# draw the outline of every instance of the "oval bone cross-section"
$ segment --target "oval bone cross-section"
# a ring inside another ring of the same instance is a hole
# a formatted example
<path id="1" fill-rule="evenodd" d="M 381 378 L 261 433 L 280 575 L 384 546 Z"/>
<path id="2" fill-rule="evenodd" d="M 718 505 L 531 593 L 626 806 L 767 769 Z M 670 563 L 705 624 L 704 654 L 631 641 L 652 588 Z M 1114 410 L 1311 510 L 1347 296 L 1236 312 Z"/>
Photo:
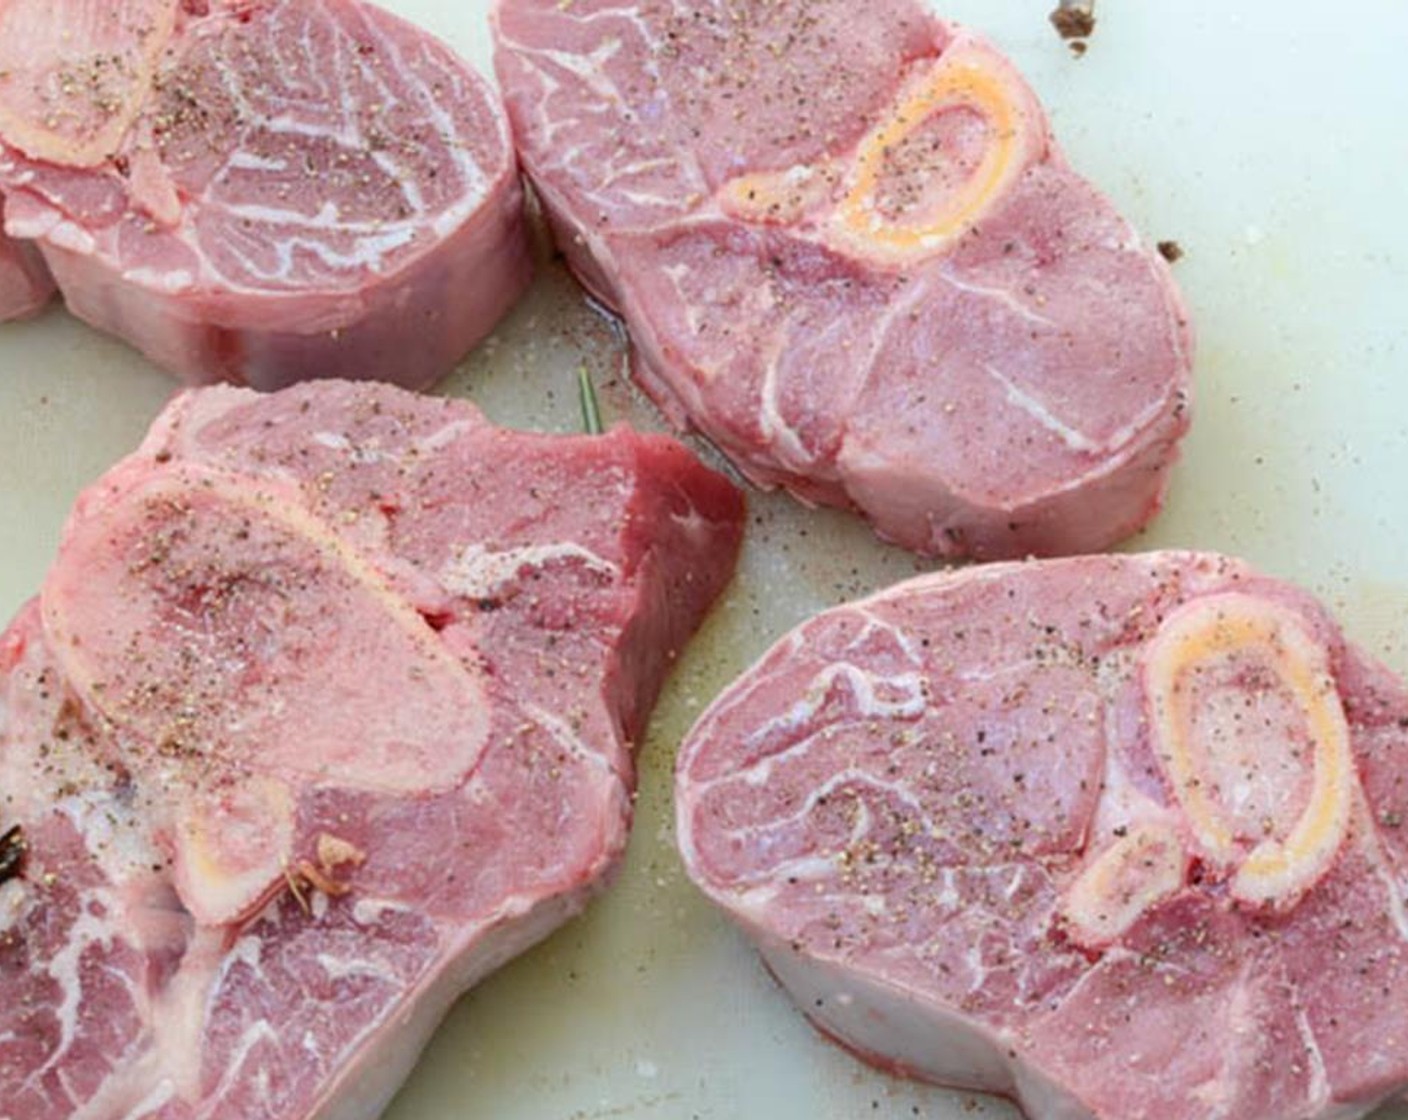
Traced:
<path id="1" fill-rule="evenodd" d="M 1324 648 L 1306 633 L 1295 613 L 1251 596 L 1232 593 L 1195 600 L 1169 617 L 1149 646 L 1145 671 L 1155 748 L 1201 854 L 1215 861 L 1239 865 L 1231 884 L 1234 895 L 1249 901 L 1292 901 L 1323 874 L 1348 832 L 1354 782 L 1349 731 Z M 1251 821 L 1256 845 L 1239 851 L 1237 813 L 1229 813 L 1218 803 L 1251 801 L 1257 778 L 1266 803 Z M 1278 702 L 1289 711 L 1289 725 L 1267 713 Z M 1255 704 L 1249 697 L 1249 685 L 1275 700 Z"/>
<path id="2" fill-rule="evenodd" d="M 1033 1120 L 1279 1120 L 1360 1117 L 1408 1087 L 1408 921 L 1402 896 L 1408 876 L 1408 688 L 1351 644 L 1311 596 L 1223 556 L 1168 552 L 1003 565 L 925 576 L 819 615 L 786 637 L 714 702 L 681 746 L 676 821 L 689 874 L 757 943 L 769 967 L 820 1029 L 874 1063 L 938 1082 L 1012 1096 Z"/>
<path id="3" fill-rule="evenodd" d="M 796 0 L 697 7 L 584 0 L 496 0 L 496 65 L 521 157 L 569 263 L 597 299 L 620 313 L 631 334 L 634 377 L 676 424 L 698 427 L 757 485 L 786 487 L 804 501 L 860 510 L 883 537 L 924 553 L 995 558 L 1097 550 L 1135 531 L 1155 514 L 1187 423 L 1192 330 L 1163 259 L 1060 155 L 1036 96 L 1010 62 L 977 35 L 937 20 L 920 0 Z"/>
<path id="4" fill-rule="evenodd" d="M 0 6 L 0 188 L 6 195 L 6 231 L 42 250 L 71 312 L 127 341 L 189 383 L 225 380 L 271 390 L 305 378 L 375 379 L 423 389 L 446 374 L 512 305 L 529 281 L 530 262 L 516 162 L 503 109 L 486 81 L 430 35 L 361 0 L 258 0 L 237 4 L 182 4 L 175 0 L 15 0 Z"/>
<path id="5" fill-rule="evenodd" d="M 951 45 L 929 71 L 903 91 L 889 115 L 862 140 L 846 173 L 845 192 L 827 235 L 834 245 L 865 260 L 898 268 L 919 264 L 951 247 L 1007 195 L 1027 166 L 1044 155 L 1047 143 L 1041 111 L 1027 86 L 1006 60 L 982 44 L 969 40 Z M 938 130 L 945 117 L 957 118 L 957 126 L 970 132 L 966 152 L 959 136 L 946 135 Z"/>

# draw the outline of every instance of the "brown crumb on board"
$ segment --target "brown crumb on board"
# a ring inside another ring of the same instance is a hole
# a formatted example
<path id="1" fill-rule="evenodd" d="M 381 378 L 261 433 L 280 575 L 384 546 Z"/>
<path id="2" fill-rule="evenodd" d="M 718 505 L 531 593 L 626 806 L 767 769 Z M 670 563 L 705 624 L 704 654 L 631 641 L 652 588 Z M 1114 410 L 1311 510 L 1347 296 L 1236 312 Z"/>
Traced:
<path id="1" fill-rule="evenodd" d="M 1157 242 L 1157 249 L 1161 256 L 1169 263 L 1173 263 L 1184 257 L 1184 250 L 1177 241 L 1169 240 Z"/>
<path id="2" fill-rule="evenodd" d="M 1086 48 L 1085 40 L 1093 34 L 1095 27 L 1094 0 L 1060 0 L 1059 6 L 1050 14 L 1050 21 L 1062 38 L 1071 42 L 1071 49 L 1078 54 L 1083 54 Z"/>

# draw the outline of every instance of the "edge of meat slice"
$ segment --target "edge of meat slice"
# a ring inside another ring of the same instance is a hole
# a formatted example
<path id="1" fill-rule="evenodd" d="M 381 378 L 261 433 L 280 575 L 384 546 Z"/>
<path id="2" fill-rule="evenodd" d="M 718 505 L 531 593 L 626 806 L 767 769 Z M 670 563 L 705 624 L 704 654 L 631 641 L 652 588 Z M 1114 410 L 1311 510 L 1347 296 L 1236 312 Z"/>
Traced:
<path id="1" fill-rule="evenodd" d="M 4 197 L 0 194 L 0 323 L 28 318 L 36 315 L 48 305 L 56 290 L 53 279 L 38 250 L 26 243 L 9 238 L 4 231 Z"/>

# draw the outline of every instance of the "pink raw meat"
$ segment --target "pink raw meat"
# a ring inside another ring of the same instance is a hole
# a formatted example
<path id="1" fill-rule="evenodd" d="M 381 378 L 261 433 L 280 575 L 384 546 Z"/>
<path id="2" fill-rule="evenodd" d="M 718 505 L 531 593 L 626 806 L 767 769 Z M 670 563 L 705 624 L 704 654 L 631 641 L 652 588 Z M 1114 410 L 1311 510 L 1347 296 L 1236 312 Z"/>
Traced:
<path id="1" fill-rule="evenodd" d="M 1166 264 L 1100 194 L 1066 165 L 1033 94 L 1009 63 L 980 37 L 934 18 L 920 0 L 736 2 L 497 0 L 496 64 L 522 160 L 570 263 L 594 296 L 625 317 L 640 383 L 677 424 L 693 423 L 759 485 L 785 487 L 806 501 L 859 509 L 884 537 L 921 552 L 987 558 L 1097 550 L 1137 530 L 1156 513 L 1188 419 L 1191 330 Z"/>
<path id="2" fill-rule="evenodd" d="M 719 698 L 686 739 L 678 762 L 677 807 L 680 843 L 690 875 L 757 943 L 769 967 L 821 1030 L 876 1064 L 928 1080 L 1011 1096 L 1033 1120 L 1346 1120 L 1364 1115 L 1408 1086 L 1408 839 L 1408 689 L 1345 639 L 1327 612 L 1305 593 L 1220 555 L 1166 552 L 1004 565 L 923 577 L 822 614 L 791 633 Z"/>
<path id="3" fill-rule="evenodd" d="M 265 396 L 230 388 L 191 390 L 170 404 L 140 448 L 81 496 L 38 600 L 21 610 L 0 649 L 0 897 L 0 1114 L 8 1119 L 359 1120 L 379 1115 L 449 1004 L 466 988 L 579 911 L 609 876 L 626 843 L 635 777 L 631 753 L 669 666 L 731 574 L 743 527 L 739 492 L 673 441 L 620 428 L 600 437 L 557 437 L 497 429 L 466 402 L 422 398 L 385 386 L 325 381 Z M 15 835 L 26 845 L 15 877 Z"/>
<path id="4" fill-rule="evenodd" d="M 40 246 L 71 311 L 95 326 L 125 338 L 157 363 L 192 384 L 226 380 L 271 390 L 307 378 L 376 379 L 422 389 L 444 376 L 511 306 L 529 281 L 530 263 L 516 162 L 502 108 L 490 86 L 438 40 L 361 0 L 247 0 L 201 3 L 166 0 L 14 0 L 0 8 L 0 184 L 9 195 L 7 230 Z"/>
<path id="5" fill-rule="evenodd" d="M 49 302 L 55 290 L 53 280 L 38 251 L 31 246 L 8 238 L 4 233 L 4 199 L 0 196 L 0 323 L 28 317 L 38 312 Z"/>

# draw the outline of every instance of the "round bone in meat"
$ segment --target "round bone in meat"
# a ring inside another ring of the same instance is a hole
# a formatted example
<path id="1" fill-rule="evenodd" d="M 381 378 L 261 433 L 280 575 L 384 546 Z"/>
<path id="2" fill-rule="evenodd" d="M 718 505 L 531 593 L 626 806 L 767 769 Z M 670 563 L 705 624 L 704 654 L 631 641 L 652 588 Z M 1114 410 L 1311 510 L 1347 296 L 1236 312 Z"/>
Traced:
<path id="1" fill-rule="evenodd" d="M 531 268 L 516 164 L 502 107 L 487 82 L 428 34 L 360 0 L 262 0 L 195 5 L 162 0 L 96 4 L 81 0 L 16 0 L 0 7 L 0 184 L 8 195 L 8 230 L 40 247 L 71 311 L 90 323 L 127 340 L 158 364 L 193 384 L 224 380 L 269 390 L 308 378 L 375 379 L 423 389 L 442 377 L 506 312 L 526 286 Z"/>
<path id="2" fill-rule="evenodd" d="M 497 0 L 496 65 L 521 156 L 570 264 L 596 297 L 622 314 L 632 336 L 636 379 L 677 424 L 697 426 L 759 486 L 783 486 L 805 501 L 858 509 L 883 537 L 920 552 L 993 558 L 1099 550 L 1139 529 L 1156 513 L 1188 419 L 1191 327 L 1164 260 L 1060 154 L 1036 97 L 1010 62 L 978 36 L 934 18 L 921 0 L 782 0 L 774 3 L 624 4 L 608 0 Z"/>
<path id="3" fill-rule="evenodd" d="M 1308 594 L 1217 554 L 1163 552 L 1000 565 L 919 578 L 820 615 L 792 632 L 716 701 L 686 739 L 679 760 L 676 812 L 684 860 L 695 882 L 755 939 L 769 967 L 820 1029 L 872 1062 L 933 1081 L 1011 1096 L 1033 1120 L 1343 1120 L 1364 1115 L 1408 1086 L 1408 923 L 1402 898 L 1408 869 L 1408 689 L 1349 642 Z"/>

